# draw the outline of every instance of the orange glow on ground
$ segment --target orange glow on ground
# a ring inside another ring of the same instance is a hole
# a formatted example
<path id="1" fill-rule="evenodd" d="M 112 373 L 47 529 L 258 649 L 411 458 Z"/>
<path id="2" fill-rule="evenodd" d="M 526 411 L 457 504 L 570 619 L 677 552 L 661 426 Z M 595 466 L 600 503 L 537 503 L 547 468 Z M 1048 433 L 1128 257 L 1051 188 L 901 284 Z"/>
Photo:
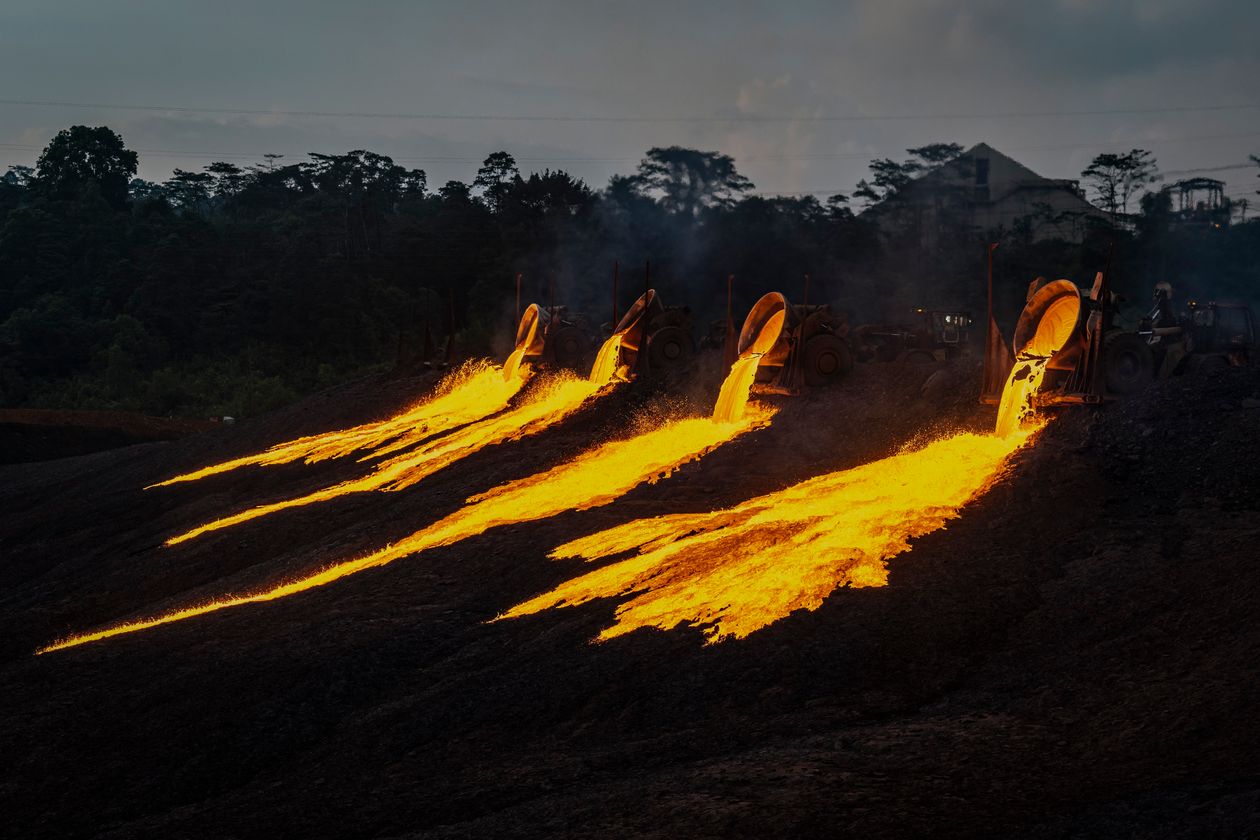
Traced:
<path id="1" fill-rule="evenodd" d="M 605 640 L 645 626 L 668 630 L 681 624 L 703 628 L 709 642 L 745 636 L 800 609 L 815 610 L 837 587 L 883 586 L 888 581 L 885 560 L 910 549 L 910 540 L 941 528 L 1000 475 L 1007 458 L 1028 440 L 1028 431 L 1005 438 L 964 433 L 857 468 L 825 475 L 722 511 L 705 514 L 679 514 L 632 522 L 562 545 L 551 556 L 597 559 L 635 550 L 638 555 L 589 572 L 508 610 L 501 618 L 515 618 L 555 607 L 572 606 L 603 598 L 627 599 L 616 609 L 616 620 L 597 637 Z"/>
<path id="2" fill-rule="evenodd" d="M 837 588 L 887 585 L 886 560 L 911 549 L 910 540 L 941 528 L 1001 475 L 1008 458 L 1036 433 L 1033 402 L 1049 358 L 1070 335 L 1065 309 L 1042 319 L 1030 346 L 1039 353 L 1022 352 L 1006 382 L 994 435 L 955 434 L 918 449 L 845 471 L 828 474 L 708 515 L 681 514 L 631 522 L 566 544 L 553 551 L 553 558 L 601 559 L 631 551 L 638 555 L 591 571 L 506 611 L 501 620 L 605 598 L 623 598 L 614 623 L 598 635 L 602 641 L 645 626 L 666 630 L 682 625 L 701 627 L 709 642 L 746 636 L 800 609 L 815 610 Z M 738 377 L 738 361 L 723 390 Z"/>
<path id="3" fill-rule="evenodd" d="M 821 476 L 721 511 L 704 514 L 679 514 L 632 522 L 562 545 L 551 556 L 600 559 L 635 550 L 638 554 L 576 578 L 505 612 L 500 620 L 604 598 L 623 598 L 614 622 L 598 636 L 605 640 L 644 626 L 668 630 L 681 624 L 702 627 L 710 642 L 746 636 L 800 609 L 815 610 L 836 587 L 883 586 L 887 581 L 886 559 L 910 550 L 910 540 L 939 529 L 1001 476 L 1010 456 L 1036 435 L 1036 429 L 1018 428 L 1004 436 L 960 433 L 873 463 Z M 768 422 L 773 412 L 760 407 L 736 423 L 701 418 L 677 421 L 628 439 L 604 444 L 550 470 L 503 485 L 469 500 L 465 507 L 392 546 L 258 593 L 236 596 L 64 639 L 37 651 L 44 653 L 236 606 L 279 599 L 433 547 L 449 545 L 498 526 L 524 522 L 610 503 L 641 483 L 655 481 L 740 434 Z M 1003 400 L 1017 392 L 1025 413 L 1036 390 L 1013 372 Z M 602 383 L 568 380 L 557 382 L 552 389 L 593 395 Z M 379 486 L 394 489 L 409 476 L 404 469 Z M 734 366 L 722 391 L 747 372 Z M 384 468 L 409 461 L 404 458 L 380 465 Z M 516 425 L 519 436 L 529 424 Z"/>
<path id="4" fill-rule="evenodd" d="M 521 350 L 514 353 L 502 369 L 486 360 L 471 362 L 456 370 L 439 384 L 434 395 L 391 418 L 346 429 L 317 434 L 274 446 L 264 452 L 239 458 L 173 477 L 150 486 L 157 487 L 196 480 L 251 465 L 270 466 L 303 460 L 308 464 L 346 456 L 358 451 L 372 451 L 388 444 L 391 451 L 464 424 L 476 421 L 504 409 L 529 377 L 529 366 L 521 366 Z"/>
<path id="5" fill-rule="evenodd" d="M 603 444 L 553 469 L 502 485 L 468 500 L 468 504 L 442 520 L 390 546 L 366 556 L 331 566 L 317 573 L 252 595 L 231 596 L 174 612 L 64 639 L 38 651 L 44 653 L 122 634 L 134 632 L 231 607 L 273 600 L 333 582 L 348 576 L 435 547 L 449 545 L 498 526 L 539 520 L 570 510 L 580 510 L 608 504 L 640 484 L 658 481 L 722 444 L 750 430 L 768 424 L 774 410 L 759 407 L 738 423 L 718 423 L 706 417 L 672 421 L 644 434 Z"/>
<path id="6" fill-rule="evenodd" d="M 562 375 L 538 390 L 532 399 L 517 407 L 463 427 L 438 438 L 432 439 L 409 451 L 378 463 L 368 475 L 320 489 L 302 496 L 257 506 L 199 526 L 169 539 L 166 545 L 174 545 L 204 534 L 243 523 L 287 509 L 324 502 L 352 493 L 401 490 L 414 485 L 455 462 L 488 446 L 518 439 L 537 433 L 569 416 L 601 389 L 589 381 Z"/>
<path id="7" fill-rule="evenodd" d="M 202 525 L 168 539 L 166 545 L 175 545 L 208 533 L 263 517 L 287 509 L 325 502 L 350 493 L 403 490 L 416 484 L 444 468 L 488 446 L 515 440 L 538 433 L 568 417 L 612 380 L 620 337 L 615 335 L 605 341 L 589 379 L 579 380 L 566 373 L 556 376 L 524 403 L 512 409 L 464 426 L 440 437 L 428 439 L 415 448 L 377 463 L 368 475 L 324 488 L 299 497 L 257 506 Z M 377 455 L 388 455 L 417 442 L 401 433 L 399 440 L 377 450 Z M 512 367 L 517 356 L 515 351 L 507 364 Z"/>

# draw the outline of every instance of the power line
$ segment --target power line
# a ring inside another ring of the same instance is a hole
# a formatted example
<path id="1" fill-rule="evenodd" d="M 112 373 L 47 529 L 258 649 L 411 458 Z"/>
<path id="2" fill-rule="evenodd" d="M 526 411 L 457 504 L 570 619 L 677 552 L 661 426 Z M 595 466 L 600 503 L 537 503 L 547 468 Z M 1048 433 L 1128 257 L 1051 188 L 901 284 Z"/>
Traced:
<path id="1" fill-rule="evenodd" d="M 1260 137 L 1260 132 L 1164 138 L 1160 139 L 1143 138 L 1100 141 L 1089 143 L 1009 147 L 1004 151 L 1010 152 L 1088 150 L 1099 147 L 1138 144 L 1156 145 Z M 743 161 L 872 160 L 882 156 L 870 153 L 820 153 L 797 155 L 777 154 L 736 156 Z M 250 159 L 260 159 L 270 153 L 205 151 L 137 148 L 132 151 L 155 156 Z M 643 156 L 631 157 L 519 157 L 514 159 L 519 163 L 602 164 L 637 163 Z M 397 162 L 440 163 L 481 163 L 483 157 L 429 155 L 398 155 L 390 158 Z M 1211 168 L 1178 170 L 1162 173 L 1166 175 L 1248 168 L 1255 164 L 1245 163 Z M 0 148 L 24 151 L 41 151 L 44 147 L 36 145 L 0 143 Z M 300 157 L 310 152 L 285 152 L 282 157 Z"/>
<path id="2" fill-rule="evenodd" d="M 444 121 L 560 122 L 579 123 L 794 123 L 805 122 L 828 123 L 929 120 L 975 120 L 1187 113 L 1260 109 L 1260 104 L 1249 103 L 1143 108 L 1085 109 L 1077 110 L 970 113 L 874 114 L 778 116 L 745 114 L 710 116 L 689 115 L 657 116 L 482 114 L 379 112 L 231 108 L 101 103 L 24 99 L 0 99 L 0 105 L 31 107 L 51 107 L 104 110 L 232 115 Z"/>
<path id="3" fill-rule="evenodd" d="M 1198 173 L 1230 171 L 1255 168 L 1257 164 L 1250 162 L 1236 164 L 1192 169 L 1175 170 L 1159 173 L 1163 176 L 1175 176 Z"/>

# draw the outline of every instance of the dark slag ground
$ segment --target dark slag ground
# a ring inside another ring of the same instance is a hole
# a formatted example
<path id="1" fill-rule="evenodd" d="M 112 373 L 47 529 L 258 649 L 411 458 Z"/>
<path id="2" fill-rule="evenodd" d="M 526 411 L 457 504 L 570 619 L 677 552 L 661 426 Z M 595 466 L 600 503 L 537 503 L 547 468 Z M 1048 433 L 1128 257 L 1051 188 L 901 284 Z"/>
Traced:
<path id="1" fill-rule="evenodd" d="M 142 490 L 151 481 L 298 436 L 388 415 L 424 392 L 433 377 L 374 379 L 331 391 L 264 418 L 191 438 L 0 470 L 0 836 L 22 838 L 657 836 L 1233 837 L 1260 831 L 1260 386 L 1255 369 L 1162 383 L 1140 397 L 1060 415 L 995 488 L 891 563 L 887 588 L 837 590 L 817 612 L 799 612 L 743 640 L 705 646 L 698 630 L 640 631 L 602 645 L 589 644 L 617 606 L 613 600 L 487 625 L 498 612 L 571 576 L 578 564 L 548 560 L 547 551 L 568 539 L 638 517 L 725 506 L 815 475 L 888 455 L 913 438 L 991 424 L 994 409 L 978 406 L 974 363 L 945 366 L 862 365 L 842 387 L 784 402 L 774 423 L 607 507 L 499 529 L 274 603 L 246 606 L 45 656 L 31 651 L 66 633 L 272 582 L 386 545 L 455 510 L 468 495 L 551 466 L 597 442 L 629 431 L 638 416 L 711 404 L 715 381 L 670 401 L 646 384 L 623 388 L 539 436 L 486 449 L 402 493 L 363 494 L 283 513 L 166 549 L 162 539 L 215 516 L 359 473 L 353 461 L 245 470 L 162 490 Z"/>

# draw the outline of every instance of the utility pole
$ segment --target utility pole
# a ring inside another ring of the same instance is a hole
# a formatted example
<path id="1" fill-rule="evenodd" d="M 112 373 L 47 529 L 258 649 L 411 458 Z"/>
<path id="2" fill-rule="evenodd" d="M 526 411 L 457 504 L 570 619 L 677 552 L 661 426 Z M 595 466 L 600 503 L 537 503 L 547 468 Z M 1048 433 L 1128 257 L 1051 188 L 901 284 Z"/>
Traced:
<path id="1" fill-rule="evenodd" d="M 738 353 L 738 338 L 735 333 L 735 326 L 733 322 L 733 288 L 734 274 L 728 274 L 727 281 L 727 306 L 725 332 L 723 347 L 723 363 L 725 368 L 729 369 L 736 360 Z"/>
<path id="2" fill-rule="evenodd" d="M 636 373 L 643 374 L 648 370 L 648 361 L 647 308 L 648 296 L 651 290 L 651 267 L 649 259 L 645 262 L 644 285 L 644 295 L 643 299 L 644 309 L 641 315 L 643 326 L 636 361 Z"/>

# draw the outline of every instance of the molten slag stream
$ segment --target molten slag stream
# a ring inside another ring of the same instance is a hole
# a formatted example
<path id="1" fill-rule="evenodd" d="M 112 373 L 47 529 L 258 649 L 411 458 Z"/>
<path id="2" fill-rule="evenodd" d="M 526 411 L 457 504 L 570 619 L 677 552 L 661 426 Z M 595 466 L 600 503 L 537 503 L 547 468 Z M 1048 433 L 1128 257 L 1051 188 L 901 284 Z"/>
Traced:
<path id="1" fill-rule="evenodd" d="M 274 600 L 313 588 L 430 548 L 449 545 L 499 526 L 542 519 L 571 510 L 581 510 L 610 503 L 638 485 L 658 481 L 682 466 L 745 432 L 768 424 L 774 409 L 758 407 L 736 423 L 718 423 L 707 417 L 673 421 L 642 435 L 606 443 L 552 469 L 498 487 L 469 499 L 467 505 L 436 523 L 372 554 L 326 568 L 315 574 L 254 594 L 227 597 L 205 604 L 64 639 L 39 650 L 44 653 L 165 624 L 231 607 Z"/>
<path id="2" fill-rule="evenodd" d="M 610 382 L 619 375 L 618 364 L 620 358 L 621 340 L 621 334 L 613 334 L 600 348 L 588 379 L 594 383 L 606 383 Z"/>
<path id="3" fill-rule="evenodd" d="M 615 623 L 599 635 L 607 639 L 646 626 L 668 629 L 683 623 L 703 627 L 710 641 L 747 635 L 799 609 L 816 609 L 837 586 L 883 586 L 887 580 L 885 560 L 910 549 L 910 540 L 941 528 L 999 477 L 1010 456 L 1034 436 L 1036 429 L 1019 428 L 1005 436 L 963 433 L 857 468 L 824 475 L 724 510 L 702 515 L 681 514 L 636 521 L 571 542 L 553 551 L 553 557 L 604 558 L 636 549 L 640 554 L 590 572 L 508 610 L 501 618 L 510 618 L 603 598 L 629 598 L 617 610 Z M 286 597 L 430 548 L 449 545 L 501 525 L 525 522 L 611 502 L 641 483 L 654 481 L 750 429 L 768 422 L 772 411 L 759 407 L 735 423 L 710 418 L 681 420 L 628 439 L 604 444 L 548 471 L 515 481 L 470 499 L 463 508 L 394 545 L 255 594 L 236 596 L 61 640 L 38 651 L 44 653 L 232 607 Z M 1018 388 L 1025 416 L 1036 388 L 1024 386 L 1016 365 L 1006 389 Z M 748 371 L 733 368 L 722 390 Z"/>
<path id="4" fill-rule="evenodd" d="M 510 609 L 501 618 L 519 617 L 554 607 L 577 605 L 601 598 L 630 598 L 617 608 L 615 622 L 599 634 L 602 640 L 642 627 L 670 629 L 680 624 L 702 627 L 709 641 L 743 637 L 799 609 L 815 610 L 832 591 L 841 586 L 883 586 L 888 579 L 884 560 L 910 549 L 909 540 L 939 529 L 993 482 L 1011 453 L 1023 445 L 1031 433 L 1022 431 L 1006 438 L 963 433 L 857 468 L 825 475 L 708 515 L 681 514 L 636 521 L 568 543 L 555 550 L 553 558 L 578 557 L 594 560 L 637 549 L 638 555 L 592 571 Z"/>
<path id="5" fill-rule="evenodd" d="M 1008 458 L 1036 434 L 1033 400 L 1044 376 L 1046 364 L 1067 335 L 1048 337 L 1040 333 L 1016 362 L 1005 386 L 994 435 L 960 433 L 879 461 L 826 475 L 709 515 L 673 515 L 632 522 L 562 545 L 551 556 L 596 560 L 635 550 L 637 555 L 580 576 L 508 610 L 500 619 L 519 617 L 555 607 L 572 606 L 603 598 L 622 598 L 613 623 L 598 635 L 606 640 L 641 627 L 673 628 L 681 624 L 702 628 L 708 642 L 743 637 L 800 609 L 815 610 L 838 587 L 884 586 L 887 582 L 886 560 L 911 549 L 910 540 L 944 527 L 969 501 L 983 494 L 1001 474 Z"/>
<path id="6" fill-rule="evenodd" d="M 539 390 L 530 400 L 512 409 L 460 428 L 442 437 L 430 440 L 415 449 L 376 464 L 368 475 L 336 484 L 301 496 L 251 508 L 199 526 L 169 539 L 166 545 L 174 545 L 207 533 L 243 523 L 286 509 L 324 502 L 352 493 L 401 490 L 412 486 L 455 462 L 489 446 L 533 435 L 566 418 L 600 390 L 600 386 L 588 381 L 561 375 Z"/>
<path id="7" fill-rule="evenodd" d="M 598 360 L 587 380 L 580 380 L 566 374 L 560 374 L 522 405 L 459 428 L 439 438 L 432 438 L 407 452 L 379 462 L 368 475 L 318 490 L 303 496 L 258 506 L 199 526 L 166 540 L 168 547 L 207 533 L 246 522 L 286 509 L 324 502 L 351 493 L 401 490 L 412 486 L 442 469 L 486 447 L 536 434 L 568 417 L 612 380 L 613 370 Z M 601 348 L 598 359 L 611 356 L 615 363 L 620 338 L 614 334 Z M 509 359 L 508 365 L 511 370 L 520 362 L 517 350 Z M 391 454 L 399 447 L 391 444 L 377 454 Z"/>
<path id="8" fill-rule="evenodd" d="M 522 350 L 513 352 L 503 369 L 485 360 L 468 363 L 444 379 L 438 386 L 434 396 L 386 420 L 305 437 L 274 446 L 261 453 L 232 460 L 176 476 L 150 486 L 159 487 L 196 480 L 251 465 L 270 466 L 305 460 L 308 464 L 349 455 L 357 451 L 377 449 L 391 442 L 390 451 L 407 446 L 452 428 L 479 420 L 504 409 L 529 377 L 529 368 L 521 365 Z"/>
<path id="9" fill-rule="evenodd" d="M 733 422 L 743 415 L 762 354 L 755 353 L 742 356 L 734 362 L 729 373 L 722 386 L 712 415 L 715 422 Z"/>

